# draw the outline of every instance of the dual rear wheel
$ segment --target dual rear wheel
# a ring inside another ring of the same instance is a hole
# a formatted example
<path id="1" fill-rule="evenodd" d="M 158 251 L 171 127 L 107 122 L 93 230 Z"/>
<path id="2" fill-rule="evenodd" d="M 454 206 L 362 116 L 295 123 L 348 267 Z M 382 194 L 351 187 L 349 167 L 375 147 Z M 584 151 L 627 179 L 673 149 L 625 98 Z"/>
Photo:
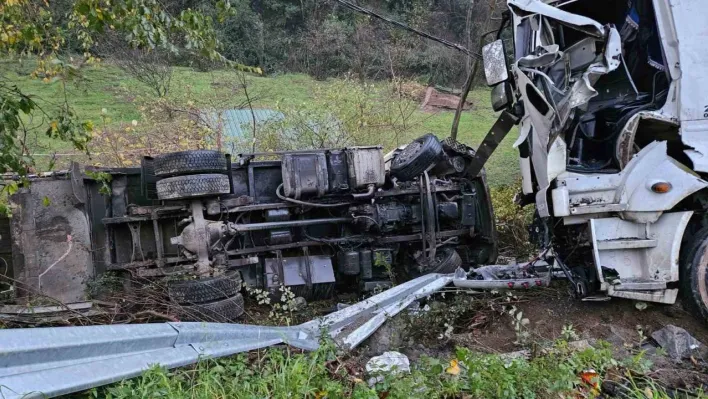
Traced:
<path id="1" fill-rule="evenodd" d="M 228 162 L 225 154 L 217 151 L 205 150 L 195 150 L 177 152 L 156 156 L 153 161 L 154 175 L 159 178 L 156 184 L 158 200 L 180 200 L 222 195 L 230 193 L 230 178 L 228 174 Z M 239 272 L 233 272 L 229 274 L 197 279 L 174 281 L 168 282 L 168 294 L 182 320 L 189 321 L 224 322 L 233 322 L 244 313 L 244 299 L 241 293 L 242 280 Z"/>
<path id="2" fill-rule="evenodd" d="M 244 313 L 244 299 L 241 293 L 242 280 L 239 272 L 212 277 L 199 279 L 174 281 L 168 284 L 168 291 L 170 298 L 177 306 L 177 313 L 181 315 L 181 319 L 186 321 L 233 322 Z"/>
<path id="3" fill-rule="evenodd" d="M 217 151 L 205 150 L 192 150 L 172 153 L 156 156 L 153 162 L 155 176 L 161 178 L 156 184 L 158 200 L 176 200 L 197 198 L 209 196 L 216 196 L 230 193 L 230 182 L 228 174 L 228 166 L 225 154 Z"/>

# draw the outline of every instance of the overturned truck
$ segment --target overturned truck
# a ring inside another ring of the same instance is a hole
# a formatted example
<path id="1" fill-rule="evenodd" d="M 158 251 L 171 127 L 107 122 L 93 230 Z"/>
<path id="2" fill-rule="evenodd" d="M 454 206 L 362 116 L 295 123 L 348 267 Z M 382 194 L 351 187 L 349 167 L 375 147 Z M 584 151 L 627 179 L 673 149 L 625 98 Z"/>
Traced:
<path id="1" fill-rule="evenodd" d="M 627 298 L 673 304 L 681 288 L 691 310 L 700 317 L 708 320 L 708 224 L 706 220 L 708 159 L 708 79 L 706 75 L 708 29 L 704 21 L 708 6 L 704 0 L 665 1 L 661 0 L 566 0 L 560 1 L 510 0 L 496 40 L 483 48 L 486 79 L 492 90 L 492 104 L 503 116 L 520 121 L 519 136 L 514 145 L 519 149 L 522 184 L 521 204 L 534 203 L 538 216 L 533 228 L 540 244 L 555 253 L 578 295 L 587 299 Z"/>
<path id="2" fill-rule="evenodd" d="M 15 215 L 11 220 L 12 252 L 7 273 L 14 283 L 14 301 L 20 304 L 35 303 L 38 297 L 49 297 L 68 305 L 87 302 L 87 284 L 109 271 L 128 276 L 167 281 L 170 299 L 189 311 L 184 314 L 211 321 L 230 321 L 243 313 L 242 283 L 270 290 L 285 286 L 301 297 L 318 298 L 330 297 L 334 289 L 369 291 L 390 286 L 393 279 L 406 279 L 432 272 L 453 273 L 458 267 L 491 263 L 497 256 L 492 209 L 483 171 L 473 163 L 474 150 L 452 140 L 440 141 L 434 135 L 426 135 L 384 156 L 381 147 L 370 147 L 242 154 L 233 157 L 217 151 L 195 150 L 144 158 L 140 168 L 93 169 L 74 164 L 70 171 L 33 178 L 32 184 L 11 197 Z"/>

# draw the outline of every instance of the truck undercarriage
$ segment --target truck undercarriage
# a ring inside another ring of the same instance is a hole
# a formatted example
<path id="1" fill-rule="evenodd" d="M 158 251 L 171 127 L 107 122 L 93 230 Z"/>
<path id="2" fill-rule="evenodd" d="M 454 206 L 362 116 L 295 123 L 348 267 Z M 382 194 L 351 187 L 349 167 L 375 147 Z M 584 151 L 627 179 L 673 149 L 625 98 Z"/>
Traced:
<path id="1" fill-rule="evenodd" d="M 427 135 L 385 156 L 379 146 L 269 153 L 243 154 L 233 158 L 217 151 L 198 150 L 174 153 L 143 159 L 142 168 L 83 171 L 78 164 L 66 175 L 38 179 L 11 199 L 20 213 L 12 220 L 13 248 L 12 277 L 17 281 L 16 302 L 29 303 L 38 293 L 66 303 L 84 302 L 87 282 L 109 271 L 142 278 L 168 280 L 169 296 L 187 310 L 182 319 L 200 318 L 195 313 L 219 321 L 232 320 L 243 312 L 242 283 L 274 292 L 283 285 L 304 298 L 329 298 L 334 290 L 367 291 L 390 287 L 395 280 L 404 280 L 431 272 L 451 273 L 458 268 L 491 263 L 496 259 L 496 239 L 490 200 L 484 174 L 470 173 L 474 151 L 460 143 Z M 53 205 L 44 207 L 45 198 Z"/>

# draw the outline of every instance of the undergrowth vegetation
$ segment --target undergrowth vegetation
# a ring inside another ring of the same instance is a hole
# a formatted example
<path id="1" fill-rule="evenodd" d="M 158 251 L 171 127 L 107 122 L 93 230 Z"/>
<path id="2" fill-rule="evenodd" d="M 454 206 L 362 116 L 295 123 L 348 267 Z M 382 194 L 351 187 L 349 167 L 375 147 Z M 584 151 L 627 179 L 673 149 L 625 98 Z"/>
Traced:
<path id="1" fill-rule="evenodd" d="M 528 360 L 524 358 L 509 358 L 492 354 L 482 354 L 459 347 L 451 359 L 439 359 L 423 356 L 413 365 L 410 373 L 383 373 L 372 386 L 366 381 L 357 359 L 339 355 L 331 342 L 325 342 L 318 351 L 310 353 L 301 353 L 286 349 L 271 349 L 249 355 L 239 355 L 224 359 L 205 359 L 192 368 L 169 371 L 156 366 L 140 377 L 105 388 L 95 389 L 88 393 L 89 397 L 116 399 L 141 398 L 346 398 L 529 398 L 598 397 L 602 384 L 602 376 L 611 369 L 629 388 L 619 388 L 624 396 L 637 397 L 634 391 L 642 395 L 651 392 L 650 398 L 669 398 L 667 394 L 641 377 L 646 367 L 640 355 L 619 361 L 613 358 L 609 344 L 600 343 L 594 348 L 575 350 L 566 341 L 558 340 L 550 347 Z M 698 392 L 698 398 L 707 397 Z"/>
<path id="2" fill-rule="evenodd" d="M 534 210 L 534 206 L 528 206 L 521 208 L 515 201 L 515 196 L 519 193 L 520 181 L 516 184 L 504 185 L 491 187 L 491 197 L 493 205 L 500 249 L 500 253 L 504 255 L 510 254 L 516 257 L 520 257 L 527 256 L 533 253 L 536 248 L 530 239 L 529 228 L 533 220 Z M 521 261 L 526 259 L 518 259 Z"/>

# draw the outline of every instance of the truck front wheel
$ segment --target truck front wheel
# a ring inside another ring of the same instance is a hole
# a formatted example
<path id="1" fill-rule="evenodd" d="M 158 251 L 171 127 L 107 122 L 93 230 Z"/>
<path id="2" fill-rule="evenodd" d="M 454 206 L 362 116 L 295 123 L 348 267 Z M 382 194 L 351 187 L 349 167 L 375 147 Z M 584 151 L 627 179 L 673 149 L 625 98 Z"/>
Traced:
<path id="1" fill-rule="evenodd" d="M 697 317 L 708 322 L 708 227 L 700 230 L 690 239 L 686 253 L 681 265 L 680 288 L 687 309 Z"/>

